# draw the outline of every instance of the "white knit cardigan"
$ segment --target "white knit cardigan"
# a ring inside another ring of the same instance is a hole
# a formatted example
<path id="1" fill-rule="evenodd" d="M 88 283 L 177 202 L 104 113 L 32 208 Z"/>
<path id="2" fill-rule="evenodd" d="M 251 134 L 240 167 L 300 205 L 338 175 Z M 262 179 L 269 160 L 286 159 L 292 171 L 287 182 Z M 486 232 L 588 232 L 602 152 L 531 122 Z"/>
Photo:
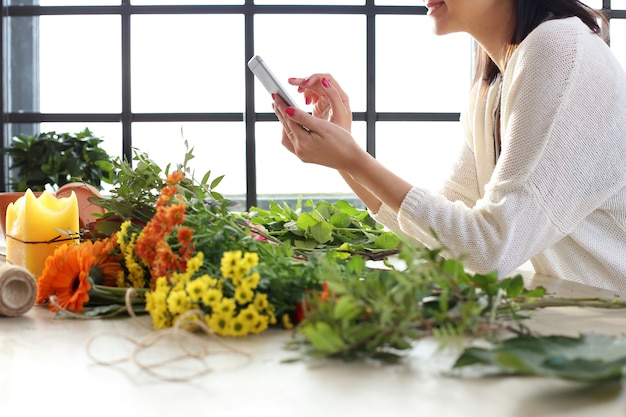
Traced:
<path id="1" fill-rule="evenodd" d="M 626 293 L 626 74 L 605 42 L 576 17 L 546 21 L 533 30 L 514 52 L 503 74 L 486 90 L 476 86 L 472 89 L 468 110 L 463 113 L 461 121 L 466 134 L 466 142 L 452 173 L 439 194 L 415 186 L 408 192 L 397 214 L 384 204 L 373 217 L 390 229 L 417 239 L 430 247 L 446 246 L 450 256 L 462 256 L 467 270 L 484 273 L 496 270 L 502 278 L 530 259 L 537 273 Z M 494 117 L 501 91 L 501 153 L 496 162 L 494 140 Z M 432 238 L 431 227 L 438 234 L 441 244 Z"/>

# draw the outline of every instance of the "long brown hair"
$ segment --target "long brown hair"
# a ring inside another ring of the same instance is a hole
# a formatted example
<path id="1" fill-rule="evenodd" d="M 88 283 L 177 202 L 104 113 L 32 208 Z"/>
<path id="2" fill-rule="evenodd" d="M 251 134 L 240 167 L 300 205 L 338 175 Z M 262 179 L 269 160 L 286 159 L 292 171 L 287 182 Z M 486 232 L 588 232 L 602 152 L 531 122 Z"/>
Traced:
<path id="1" fill-rule="evenodd" d="M 514 0 L 516 22 L 509 48 L 510 55 L 515 49 L 528 35 L 534 29 L 545 20 L 577 17 L 582 21 L 594 32 L 605 39 L 603 28 L 607 21 L 606 16 L 601 12 L 591 8 L 577 0 Z M 498 67 L 491 59 L 483 48 L 479 46 L 477 52 L 475 82 L 483 81 L 487 86 L 492 82 L 500 71 Z"/>

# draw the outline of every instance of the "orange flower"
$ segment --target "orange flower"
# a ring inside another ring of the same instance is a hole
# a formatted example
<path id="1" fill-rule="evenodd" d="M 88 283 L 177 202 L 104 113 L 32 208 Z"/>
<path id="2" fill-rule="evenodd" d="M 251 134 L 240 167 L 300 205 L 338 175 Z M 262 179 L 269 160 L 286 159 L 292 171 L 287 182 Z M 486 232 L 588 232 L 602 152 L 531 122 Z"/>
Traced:
<path id="1" fill-rule="evenodd" d="M 107 286 L 116 286 L 118 276 L 122 269 L 120 258 L 112 255 L 111 254 L 117 243 L 117 236 L 114 234 L 109 238 L 102 240 L 95 241 L 91 248 L 92 253 L 95 259 L 94 264 L 91 269 L 90 274 L 94 279 L 95 283 Z M 99 274 L 98 280 L 92 275 Z M 88 241 L 82 244 L 89 246 Z"/>
<path id="2" fill-rule="evenodd" d="M 57 297 L 60 306 L 73 312 L 80 312 L 84 311 L 84 305 L 89 299 L 88 291 L 92 288 L 88 280 L 91 267 L 96 262 L 90 246 L 69 244 L 65 244 L 56 249 L 54 254 L 46 259 L 44 269 L 38 280 L 38 289 L 37 302 L 41 303 L 49 299 L 53 295 Z M 50 305 L 52 312 L 57 310 L 54 306 Z"/>
<path id="3" fill-rule="evenodd" d="M 178 183 L 184 179 L 184 175 L 182 171 L 178 170 L 167 176 L 166 182 L 168 184 L 174 184 Z"/>

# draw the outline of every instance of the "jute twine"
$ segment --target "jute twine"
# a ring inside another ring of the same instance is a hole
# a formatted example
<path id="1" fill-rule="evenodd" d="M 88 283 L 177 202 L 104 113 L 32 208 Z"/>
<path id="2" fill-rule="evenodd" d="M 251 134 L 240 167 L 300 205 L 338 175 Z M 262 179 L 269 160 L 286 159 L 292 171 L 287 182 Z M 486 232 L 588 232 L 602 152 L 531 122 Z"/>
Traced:
<path id="1" fill-rule="evenodd" d="M 155 329 L 136 316 L 132 304 L 136 296 L 135 289 L 129 288 L 125 295 L 125 306 L 107 315 L 91 316 L 77 314 L 62 308 L 58 303 L 54 295 L 48 301 L 53 305 L 63 314 L 76 319 L 94 320 L 108 318 L 124 313 L 128 313 L 135 324 L 148 331 L 146 335 L 138 338 L 112 331 L 104 331 L 90 337 L 86 344 L 87 354 L 96 364 L 110 366 L 129 362 L 148 374 L 163 381 L 186 382 L 213 372 L 213 370 L 205 360 L 209 356 L 228 354 L 240 355 L 250 360 L 250 355 L 227 345 L 206 324 L 204 320 L 204 313 L 200 310 L 191 310 L 186 312 L 179 317 L 171 328 L 163 329 Z M 130 343 L 133 347 L 129 355 L 113 359 L 100 359 L 92 353 L 94 342 L 101 338 L 115 338 Z M 180 353 L 162 360 L 146 362 L 139 355 L 151 348 L 156 348 L 157 344 L 168 339 L 173 340 L 176 348 Z M 198 362 L 199 366 L 197 370 L 185 373 L 174 365 L 191 359 Z M 167 372 L 167 366 L 178 369 L 177 373 Z M 210 341 L 216 342 L 222 349 L 214 349 Z"/>
<path id="2" fill-rule="evenodd" d="M 25 268 L 17 265 L 5 264 L 0 265 L 0 316 L 13 317 L 21 316 L 33 307 L 35 303 L 37 294 L 37 281 L 32 273 Z"/>

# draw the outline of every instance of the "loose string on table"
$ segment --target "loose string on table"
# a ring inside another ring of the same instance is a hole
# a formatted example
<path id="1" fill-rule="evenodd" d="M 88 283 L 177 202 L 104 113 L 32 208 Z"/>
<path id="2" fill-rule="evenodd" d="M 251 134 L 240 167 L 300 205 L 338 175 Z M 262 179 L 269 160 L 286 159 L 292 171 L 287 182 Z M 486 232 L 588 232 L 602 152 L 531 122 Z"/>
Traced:
<path id="1" fill-rule="evenodd" d="M 90 316 L 74 313 L 63 308 L 58 303 L 55 296 L 50 297 L 49 302 L 62 313 L 72 318 L 90 320 L 110 318 L 123 313 L 128 313 L 134 323 L 150 331 L 145 337 L 135 338 L 118 332 L 108 331 L 101 332 L 90 337 L 86 344 L 87 355 L 95 362 L 100 365 L 111 366 L 127 362 L 132 363 L 146 373 L 161 380 L 176 382 L 186 382 L 213 372 L 213 369 L 204 361 L 208 356 L 220 354 L 234 354 L 243 356 L 250 360 L 250 354 L 234 348 L 223 342 L 206 324 L 204 320 L 205 312 L 196 309 L 187 311 L 179 317 L 171 328 L 165 329 L 155 329 L 151 326 L 146 325 L 135 313 L 132 304 L 136 296 L 136 291 L 130 287 L 125 294 L 125 305 L 111 313 L 99 316 Z M 112 360 L 99 359 L 92 352 L 92 346 L 96 340 L 105 337 L 121 338 L 135 346 L 130 355 Z M 159 361 L 146 363 L 139 359 L 139 355 L 167 338 L 173 339 L 182 353 L 176 356 Z M 158 371 L 159 368 L 189 359 L 196 360 L 202 364 L 202 368 L 198 371 L 183 375 L 172 375 Z M 220 351 L 211 349 L 206 339 L 200 336 L 208 336 L 226 350 Z M 195 349 L 190 348 L 195 345 Z"/>

